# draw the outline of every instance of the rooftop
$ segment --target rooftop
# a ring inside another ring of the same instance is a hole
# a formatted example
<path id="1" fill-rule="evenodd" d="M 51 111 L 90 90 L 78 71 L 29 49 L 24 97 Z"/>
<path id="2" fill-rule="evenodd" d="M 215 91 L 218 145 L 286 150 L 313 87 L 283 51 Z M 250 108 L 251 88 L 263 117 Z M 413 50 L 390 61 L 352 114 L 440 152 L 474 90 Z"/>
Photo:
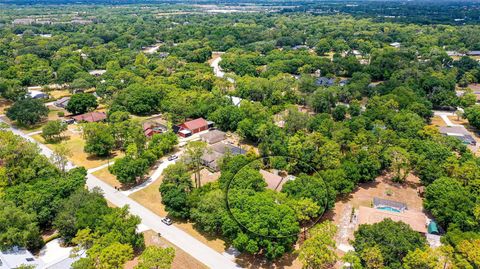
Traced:
<path id="1" fill-rule="evenodd" d="M 201 139 L 206 142 L 210 144 L 213 144 L 221 141 L 225 139 L 226 135 L 225 132 L 223 132 L 219 130 L 212 130 L 204 134 L 200 135 Z"/>
<path id="2" fill-rule="evenodd" d="M 198 129 L 203 127 L 208 126 L 208 122 L 204 119 L 203 118 L 199 118 L 197 119 L 185 122 L 182 124 L 186 129 L 193 130 Z"/>
<path id="3" fill-rule="evenodd" d="M 20 267 L 22 265 L 33 265 L 37 267 L 42 265 L 42 262 L 37 260 L 29 251 L 23 248 L 15 247 L 9 250 L 0 251 L 0 269 L 8 269 Z"/>
<path id="4" fill-rule="evenodd" d="M 470 134 L 467 129 L 463 126 L 443 126 L 439 128 L 440 133 L 450 135 L 462 136 L 466 135 L 470 135 Z"/>
<path id="5" fill-rule="evenodd" d="M 274 174 L 265 170 L 262 169 L 259 171 L 267 184 L 267 188 L 276 191 L 280 191 L 287 180 L 286 178 L 282 178 L 281 176 Z"/>
<path id="6" fill-rule="evenodd" d="M 71 117 L 76 120 L 75 121 L 79 122 L 83 121 L 90 122 L 96 122 L 104 120 L 108 117 L 107 116 L 104 112 L 97 112 L 93 111 L 95 112 L 91 112 L 75 116 Z"/>

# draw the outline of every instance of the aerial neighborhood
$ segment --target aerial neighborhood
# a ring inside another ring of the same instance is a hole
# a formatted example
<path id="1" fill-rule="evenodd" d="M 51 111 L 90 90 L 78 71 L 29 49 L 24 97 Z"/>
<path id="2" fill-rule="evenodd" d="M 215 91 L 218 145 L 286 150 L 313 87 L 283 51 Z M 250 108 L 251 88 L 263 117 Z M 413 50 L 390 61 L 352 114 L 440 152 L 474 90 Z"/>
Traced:
<path id="1" fill-rule="evenodd" d="M 229 268 L 480 269 L 480 52 L 480 5 L 474 1 L 311 1 L 199 1 L 194 4 L 187 1 L 69 1 L 8 0 L 0 6 L 0 269 Z"/>

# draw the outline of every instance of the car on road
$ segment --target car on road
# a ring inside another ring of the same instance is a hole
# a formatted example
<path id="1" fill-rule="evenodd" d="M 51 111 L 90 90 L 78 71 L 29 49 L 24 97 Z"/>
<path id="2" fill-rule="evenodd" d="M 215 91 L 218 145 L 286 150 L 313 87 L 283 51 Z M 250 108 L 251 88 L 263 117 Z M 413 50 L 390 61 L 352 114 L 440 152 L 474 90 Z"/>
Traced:
<path id="1" fill-rule="evenodd" d="M 168 161 L 170 161 L 178 159 L 178 156 L 176 155 L 172 155 L 168 157 Z"/>
<path id="2" fill-rule="evenodd" d="M 168 225 L 172 225 L 173 221 L 169 218 L 168 217 L 164 218 L 161 220 L 164 224 Z"/>

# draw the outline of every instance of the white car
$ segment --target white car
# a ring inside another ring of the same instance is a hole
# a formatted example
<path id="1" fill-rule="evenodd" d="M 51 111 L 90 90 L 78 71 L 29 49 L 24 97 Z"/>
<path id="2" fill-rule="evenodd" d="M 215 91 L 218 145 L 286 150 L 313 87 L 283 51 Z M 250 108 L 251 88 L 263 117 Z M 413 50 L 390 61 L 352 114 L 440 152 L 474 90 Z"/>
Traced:
<path id="1" fill-rule="evenodd" d="M 172 161 L 178 159 L 178 156 L 176 155 L 172 155 L 168 157 L 168 161 Z"/>
<path id="2" fill-rule="evenodd" d="M 167 218 L 163 218 L 161 221 L 165 224 L 169 226 L 172 225 L 173 222 L 170 218 L 166 217 Z"/>

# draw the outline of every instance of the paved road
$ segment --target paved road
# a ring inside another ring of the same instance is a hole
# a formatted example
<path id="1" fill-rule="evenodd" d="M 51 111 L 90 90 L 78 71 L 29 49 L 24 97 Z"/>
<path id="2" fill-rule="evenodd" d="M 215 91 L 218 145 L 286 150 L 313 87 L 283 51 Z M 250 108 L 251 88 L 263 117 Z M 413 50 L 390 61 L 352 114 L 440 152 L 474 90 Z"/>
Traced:
<path id="1" fill-rule="evenodd" d="M 217 252 L 188 234 L 174 225 L 168 226 L 162 223 L 160 217 L 146 208 L 102 181 L 90 173 L 87 176 L 87 187 L 91 189 L 98 186 L 103 192 L 106 199 L 113 204 L 120 207 L 127 205 L 130 207 L 130 213 L 139 216 L 143 220 L 141 224 L 146 226 L 159 233 L 166 239 L 180 248 L 210 268 L 217 268 L 221 269 L 234 268 L 242 268 L 227 257 Z M 18 129 L 11 127 L 11 131 L 27 140 L 37 144 L 41 148 L 41 153 L 49 158 L 52 156 L 52 152 L 49 148 L 33 139 Z M 74 168 L 73 164 L 69 163 L 67 167 L 69 169 Z"/>
<path id="2" fill-rule="evenodd" d="M 213 71 L 215 75 L 216 76 L 220 78 L 224 78 L 225 76 L 225 71 L 224 73 L 219 65 L 219 64 L 222 59 L 220 55 L 219 57 L 212 61 L 210 65 L 212 68 L 213 66 Z M 236 82 L 235 81 L 233 78 L 229 77 L 227 77 L 227 80 L 232 83 Z M 223 51 L 222 53 L 218 52 L 217 53 L 223 54 Z"/>

